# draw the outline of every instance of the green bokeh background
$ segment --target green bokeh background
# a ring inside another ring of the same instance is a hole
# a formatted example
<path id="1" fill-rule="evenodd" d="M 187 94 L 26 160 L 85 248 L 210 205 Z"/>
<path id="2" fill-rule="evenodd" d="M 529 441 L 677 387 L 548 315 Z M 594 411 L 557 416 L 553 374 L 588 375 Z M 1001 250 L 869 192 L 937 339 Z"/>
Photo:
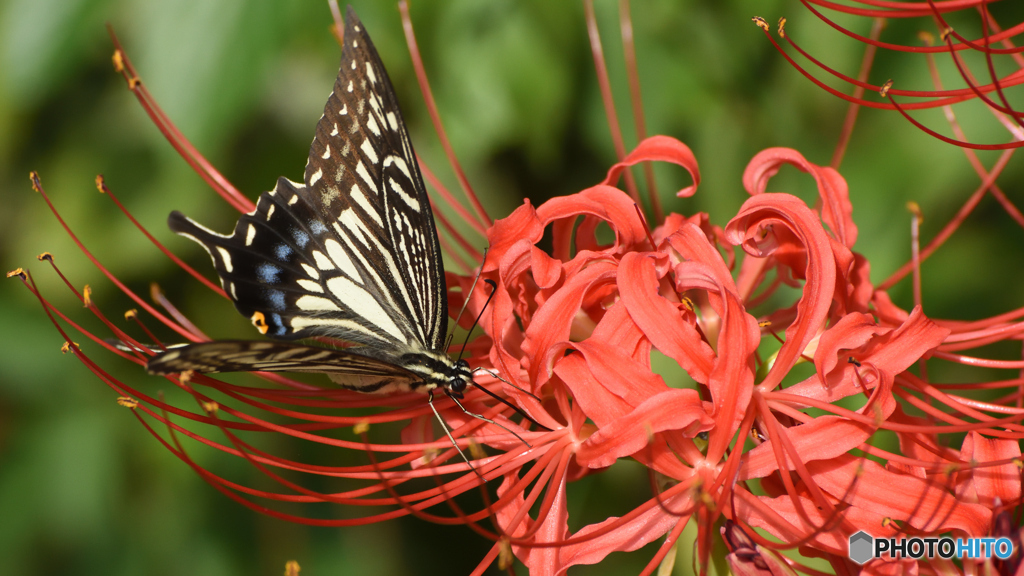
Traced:
<path id="1" fill-rule="evenodd" d="M 5 270 L 28 266 L 49 299 L 80 322 L 97 326 L 36 255 L 49 250 L 75 286 L 92 285 L 96 303 L 114 319 L 134 305 L 81 256 L 29 185 L 28 172 L 37 169 L 59 209 L 90 249 L 122 280 L 143 296 L 154 281 L 214 337 L 248 337 L 252 331 L 225 301 L 208 295 L 153 248 L 92 184 L 99 173 L 140 221 L 170 248 L 212 277 L 207 258 L 197 246 L 166 231 L 166 214 L 178 208 L 218 230 L 230 230 L 236 216 L 175 154 L 113 71 L 104 22 L 111 22 L 153 94 L 182 131 L 237 186 L 253 200 L 281 175 L 299 179 L 314 127 L 336 74 L 338 55 L 326 3 L 228 0 L 5 0 L 0 5 L 0 253 Z M 61 339 L 18 279 L 0 283 L 0 563 L 8 573 L 26 575 L 280 575 L 287 560 L 297 559 L 306 574 L 468 574 L 491 544 L 465 529 L 440 527 L 412 519 L 347 529 L 313 529 L 259 516 L 222 496 L 155 442 L 115 400 L 115 394 L 69 355 L 60 355 Z M 414 1 L 412 15 L 437 103 L 456 152 L 492 217 L 505 216 L 527 196 L 534 204 L 597 183 L 615 158 L 592 66 L 581 2 Z M 770 146 L 793 146 L 817 164 L 829 163 L 846 109 L 846 104 L 816 88 L 785 63 L 749 20 L 756 13 L 773 23 L 783 14 L 802 45 L 835 67 L 855 75 L 864 48 L 818 23 L 793 0 L 633 0 L 634 26 L 648 132 L 674 136 L 692 147 L 704 177 L 696 198 L 676 200 L 670 192 L 689 184 L 682 169 L 657 170 L 665 208 L 689 214 L 702 210 L 723 226 L 744 201 L 741 172 L 755 152 Z M 864 109 L 841 170 L 850 185 L 860 237 L 856 248 L 872 261 L 872 280 L 879 282 L 909 258 L 908 200 L 918 200 L 926 216 L 922 238 L 932 237 L 979 183 L 960 150 L 933 140 L 892 113 Z M 936 317 L 978 318 L 1020 306 L 1024 233 L 987 199 L 964 228 L 924 269 L 925 309 Z M 394 82 L 418 152 L 451 187 L 456 188 L 416 86 L 395 5 L 389 2 L 355 2 Z M 571 514 L 598 520 L 648 498 L 647 479 L 638 466 L 624 463 L 573 486 Z M 595 2 L 627 142 L 634 144 L 614 1 Z M 882 53 L 869 80 L 896 78 L 898 87 L 931 89 L 923 59 Z M 1009 137 L 980 106 L 958 108 L 973 142 L 1004 142 Z M 84 349 L 117 375 L 154 392 L 164 384 L 86 344 Z M 638 572 L 653 552 L 650 547 L 573 573 L 614 574 Z M 811 178 L 786 168 L 769 187 L 814 201 Z M 1023 172 L 1015 159 L 998 183 L 1020 205 Z M 924 22 L 892 23 L 884 40 L 910 42 Z M 993 7 L 1006 25 L 1020 20 L 1022 7 L 1006 1 Z M 260 486 L 259 474 L 243 465 L 228 468 L 240 479 Z M 891 292 L 901 306 L 913 304 L 905 282 Z M 675 572 L 689 573 L 689 542 L 685 542 Z M 917 115 L 946 133 L 940 111 Z M 865 35 L 871 22 L 841 19 Z M 965 16 L 958 31 L 978 30 L 978 22 Z M 943 59 L 944 79 L 957 87 L 951 65 Z"/>

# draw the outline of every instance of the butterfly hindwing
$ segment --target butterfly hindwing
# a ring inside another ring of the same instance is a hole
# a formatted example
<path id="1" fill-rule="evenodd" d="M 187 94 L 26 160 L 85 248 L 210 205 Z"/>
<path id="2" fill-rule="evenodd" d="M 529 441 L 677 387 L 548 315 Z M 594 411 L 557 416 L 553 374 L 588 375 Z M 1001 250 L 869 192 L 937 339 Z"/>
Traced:
<path id="1" fill-rule="evenodd" d="M 147 366 L 148 372 L 156 374 L 166 374 L 190 371 L 205 373 L 244 371 L 282 371 L 327 373 L 343 387 L 367 393 L 410 389 L 421 378 L 403 368 L 362 355 L 344 351 L 282 342 L 264 341 L 214 341 L 172 348 L 152 359 Z"/>
<path id="2" fill-rule="evenodd" d="M 210 254 L 223 286 L 238 310 L 268 336 L 285 339 L 325 336 L 361 343 L 383 350 L 416 346 L 416 333 L 403 323 L 393 320 L 396 313 L 388 298 L 374 292 L 373 284 L 364 280 L 365 270 L 320 219 L 297 191 L 303 186 L 281 178 L 274 191 L 261 195 L 254 212 L 240 217 L 233 233 L 227 236 L 215 233 L 177 212 L 172 213 L 169 222 L 171 229 L 202 244 Z"/>
<path id="3" fill-rule="evenodd" d="M 361 343 L 373 357 L 396 362 L 409 352 L 440 350 L 447 327 L 447 305 L 441 254 L 429 202 L 390 81 L 369 38 L 354 12 L 348 10 L 341 69 L 312 142 L 303 185 L 281 178 L 273 191 L 262 194 L 254 211 L 241 217 L 231 235 L 217 234 L 175 211 L 168 222 L 173 230 L 202 244 L 211 255 L 223 286 L 240 311 L 267 335 L 281 340 L 325 336 Z"/>

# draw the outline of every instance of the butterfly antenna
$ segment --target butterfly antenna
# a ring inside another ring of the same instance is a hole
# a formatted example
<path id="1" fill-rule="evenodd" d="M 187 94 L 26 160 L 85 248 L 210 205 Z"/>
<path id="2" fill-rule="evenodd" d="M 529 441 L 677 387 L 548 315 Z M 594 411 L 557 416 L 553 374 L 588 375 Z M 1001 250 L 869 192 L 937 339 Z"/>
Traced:
<path id="1" fill-rule="evenodd" d="M 515 405 L 475 382 L 471 379 L 469 383 L 475 386 L 498 401 L 509 407 L 529 421 L 539 427 L 548 431 L 552 431 L 551 429 L 539 423 Z M 491 286 L 492 289 L 481 311 L 480 315 L 478 315 L 468 333 L 457 361 L 462 359 L 472 332 L 478 324 L 484 312 L 495 294 L 497 286 L 493 280 L 485 279 L 484 282 Z M 473 370 L 474 373 L 481 371 L 486 372 L 494 377 L 541 402 L 540 398 L 528 391 L 514 384 L 503 378 L 495 372 L 485 368 L 479 367 Z M 463 408 L 463 411 L 472 416 L 477 417 L 483 420 L 488 420 L 480 416 L 470 413 Z M 453 400 L 462 407 L 456 398 L 452 396 Z M 494 423 L 494 424 L 503 428 L 500 424 Z M 528 446 L 529 444 L 523 441 Z"/>
<path id="2" fill-rule="evenodd" d="M 464 299 L 464 302 L 455 320 L 452 330 L 453 330 L 447 337 L 443 350 L 447 350 L 450 346 L 454 336 L 454 330 L 466 309 L 470 300 L 470 298 L 481 276 L 486 260 L 488 249 L 486 246 L 484 249 L 480 268 L 469 291 Z"/>
<path id="3" fill-rule="evenodd" d="M 434 397 L 433 390 L 428 391 L 428 403 L 436 418 L 441 425 L 447 437 L 470 469 L 480 478 L 482 486 L 487 481 L 473 465 L 458 445 L 451 433 L 448 426 L 440 415 L 433 402 Z"/>
<path id="4" fill-rule="evenodd" d="M 492 289 L 485 302 L 480 313 L 475 319 L 473 324 L 467 333 L 466 338 L 456 362 L 462 359 L 469 341 L 472 332 L 478 324 L 484 312 L 495 294 L 497 286 L 493 280 L 489 279 L 485 279 L 484 282 L 492 287 Z"/>
<path id="5" fill-rule="evenodd" d="M 514 436 L 529 448 L 533 447 L 516 433 L 508 428 L 493 420 L 467 410 L 457 397 L 451 394 L 447 394 L 463 412 L 467 415 L 483 421 L 501 428 Z M 512 405 L 502 399 L 502 402 L 510 406 Z M 496 398 L 501 399 L 497 396 L 491 393 Z"/>

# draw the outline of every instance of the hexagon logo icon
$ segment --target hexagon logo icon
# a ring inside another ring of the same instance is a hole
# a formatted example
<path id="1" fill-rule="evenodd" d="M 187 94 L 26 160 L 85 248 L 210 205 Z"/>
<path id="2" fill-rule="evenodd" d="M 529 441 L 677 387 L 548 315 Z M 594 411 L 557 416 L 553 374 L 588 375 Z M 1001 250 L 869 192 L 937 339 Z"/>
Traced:
<path id="1" fill-rule="evenodd" d="M 849 541 L 849 558 L 858 564 L 862 565 L 873 558 L 873 537 L 863 531 L 859 531 L 850 536 Z"/>

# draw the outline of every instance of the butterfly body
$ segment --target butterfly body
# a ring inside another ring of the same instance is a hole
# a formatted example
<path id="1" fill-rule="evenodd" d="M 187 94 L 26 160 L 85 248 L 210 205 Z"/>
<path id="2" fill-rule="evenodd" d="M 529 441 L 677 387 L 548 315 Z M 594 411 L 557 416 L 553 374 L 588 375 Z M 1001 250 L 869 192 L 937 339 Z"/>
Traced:
<path id="1" fill-rule="evenodd" d="M 253 211 L 240 217 L 231 235 L 218 234 L 176 211 L 169 218 L 170 229 L 201 244 L 210 255 L 224 289 L 237 307 L 269 341 L 214 341 L 171 348 L 151 358 L 146 369 L 152 373 L 254 371 L 323 372 L 344 388 L 370 393 L 443 390 L 458 398 L 473 378 L 465 360 L 454 361 L 443 349 L 448 319 L 443 263 L 430 205 L 412 146 L 387 74 L 365 30 L 351 9 L 347 13 L 341 69 L 316 130 L 302 184 L 281 177 L 272 191 L 262 194 Z M 321 337 L 349 342 L 356 346 L 336 349 L 288 341 Z"/>

